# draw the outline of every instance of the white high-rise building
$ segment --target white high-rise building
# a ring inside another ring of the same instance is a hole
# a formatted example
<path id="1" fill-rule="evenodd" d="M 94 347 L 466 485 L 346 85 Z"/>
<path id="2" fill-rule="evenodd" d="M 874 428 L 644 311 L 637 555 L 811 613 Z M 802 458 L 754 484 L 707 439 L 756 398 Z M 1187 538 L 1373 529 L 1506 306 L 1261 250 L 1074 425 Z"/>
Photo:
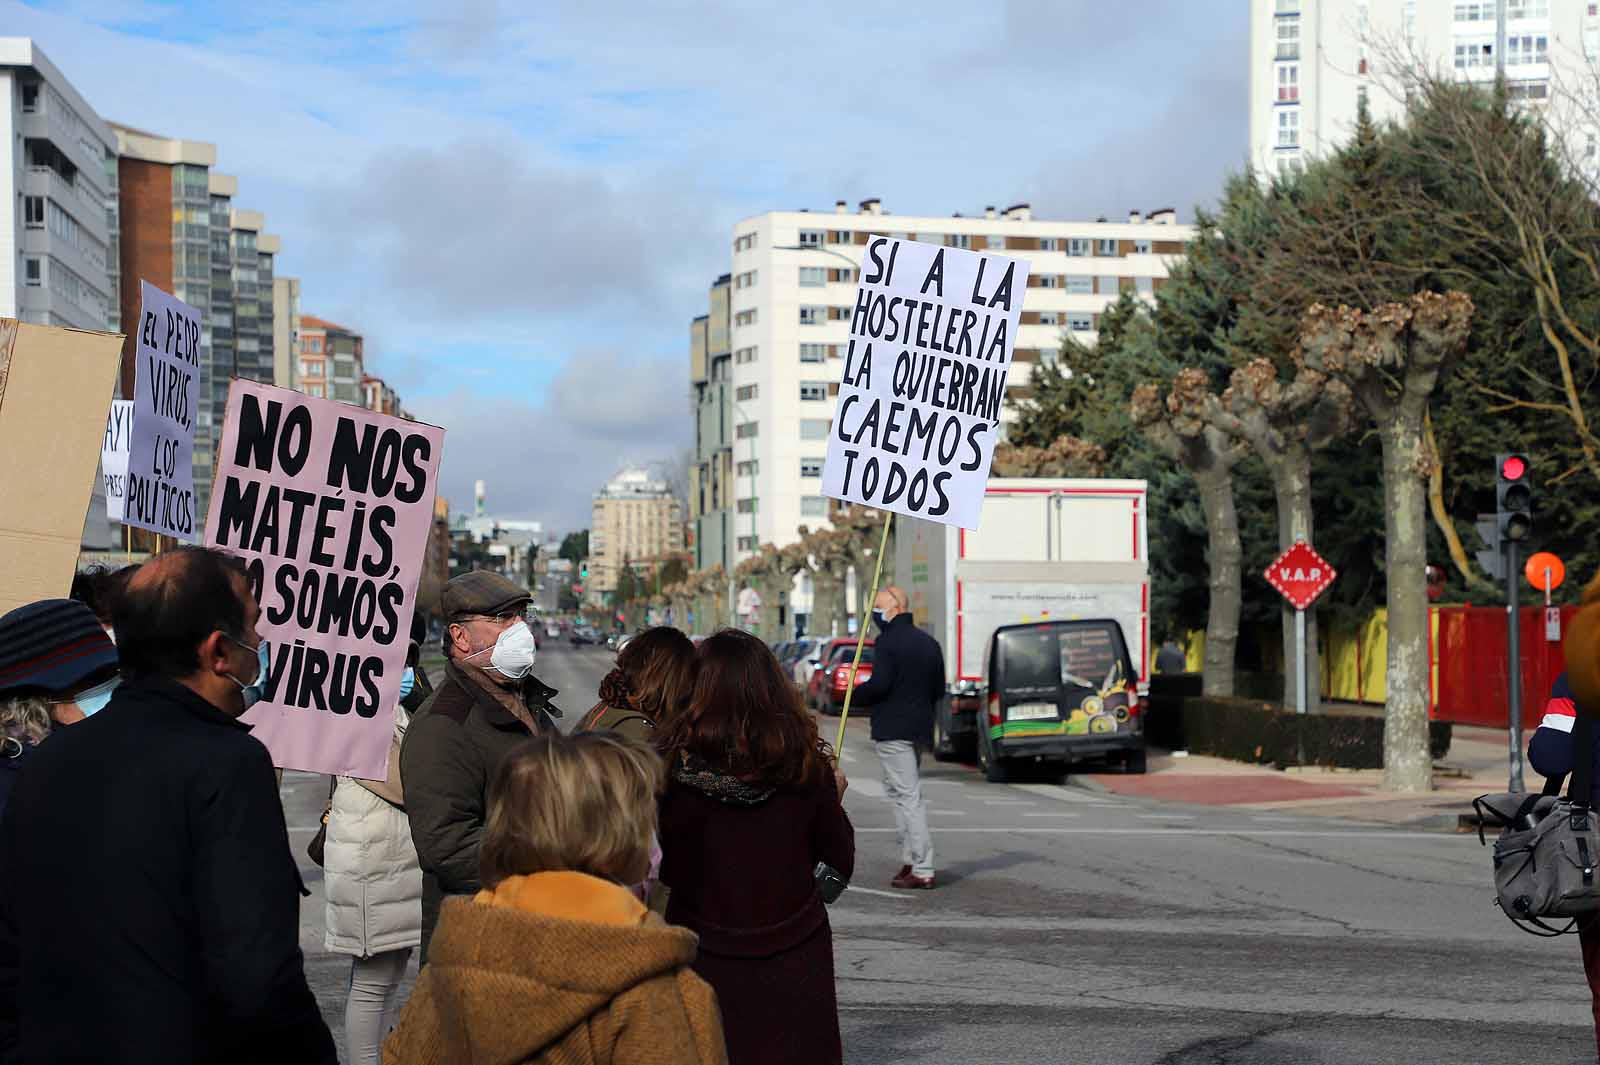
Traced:
<path id="1" fill-rule="evenodd" d="M 1086 341 L 1095 339 L 1099 313 L 1124 290 L 1152 296 L 1192 235 L 1191 227 L 1177 224 L 1172 210 L 1130 215 L 1127 221 L 1085 223 L 1034 219 L 1026 203 L 965 217 L 896 216 L 885 213 L 878 200 L 866 200 L 852 213 L 841 200 L 832 212 L 767 212 L 736 224 L 732 241 L 729 358 L 692 371 L 711 381 L 726 382 L 733 478 L 725 493 L 732 498 L 733 565 L 767 542 L 782 547 L 799 539 L 798 526 L 825 527 L 830 504 L 821 494 L 821 473 L 854 305 L 860 262 L 871 233 L 976 250 L 996 249 L 1031 262 L 1007 399 L 1026 397 L 1033 363 L 1056 358 L 1064 332 Z"/>
<path id="2" fill-rule="evenodd" d="M 0 315 L 34 323 L 97 330 L 117 329 L 119 320 L 116 274 L 116 141 L 109 127 L 29 38 L 0 37 L 0 152 L 7 157 L 0 169 L 0 201 L 12 205 L 10 214 L 0 214 Z"/>
<path id="3" fill-rule="evenodd" d="M 1363 90 L 1375 120 L 1400 117 L 1404 104 L 1381 70 L 1386 55 L 1401 54 L 1466 81 L 1489 84 L 1503 68 L 1511 96 L 1539 107 L 1561 88 L 1594 83 L 1591 64 L 1600 58 L 1600 4 L 1584 0 L 1251 0 L 1250 61 L 1250 157 L 1253 167 L 1262 174 L 1282 172 L 1309 157 L 1326 156 L 1350 138 Z M 1593 154 L 1595 140 L 1587 133 L 1583 150 Z"/>

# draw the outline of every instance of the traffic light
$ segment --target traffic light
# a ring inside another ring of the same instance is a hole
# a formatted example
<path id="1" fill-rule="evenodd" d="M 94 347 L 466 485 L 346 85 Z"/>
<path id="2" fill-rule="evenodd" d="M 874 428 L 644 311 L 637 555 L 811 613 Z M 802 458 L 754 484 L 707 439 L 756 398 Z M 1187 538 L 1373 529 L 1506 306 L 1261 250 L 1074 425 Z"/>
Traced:
<path id="1" fill-rule="evenodd" d="M 1497 502 L 1496 529 L 1502 541 L 1517 544 L 1527 540 L 1532 532 L 1532 499 L 1530 465 L 1525 455 L 1517 454 L 1504 454 L 1497 457 L 1497 474 L 1496 497 Z"/>
<path id="2" fill-rule="evenodd" d="M 589 567 L 587 561 L 585 561 L 580 563 L 579 572 L 579 576 L 581 580 L 587 580 Z"/>

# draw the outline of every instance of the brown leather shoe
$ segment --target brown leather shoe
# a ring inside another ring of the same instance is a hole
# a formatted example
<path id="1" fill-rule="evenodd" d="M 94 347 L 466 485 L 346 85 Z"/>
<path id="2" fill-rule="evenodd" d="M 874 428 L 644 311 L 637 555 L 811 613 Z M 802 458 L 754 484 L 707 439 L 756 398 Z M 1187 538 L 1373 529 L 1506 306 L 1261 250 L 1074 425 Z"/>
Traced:
<path id="1" fill-rule="evenodd" d="M 898 876 L 891 881 L 891 886 L 900 889 L 913 890 L 917 889 L 928 890 L 934 889 L 936 885 L 934 877 L 920 877 L 908 872 L 904 875 Z"/>
<path id="2" fill-rule="evenodd" d="M 891 880 L 891 883 L 911 875 L 913 868 L 911 864 L 904 864 L 900 868 Z"/>

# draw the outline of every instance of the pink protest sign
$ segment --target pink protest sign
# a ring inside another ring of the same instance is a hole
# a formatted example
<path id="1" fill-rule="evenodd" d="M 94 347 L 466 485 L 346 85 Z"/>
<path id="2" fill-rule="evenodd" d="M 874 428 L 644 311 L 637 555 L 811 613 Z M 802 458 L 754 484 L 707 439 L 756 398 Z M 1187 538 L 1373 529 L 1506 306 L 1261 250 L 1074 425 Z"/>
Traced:
<path id="1" fill-rule="evenodd" d="M 445 430 L 238 378 L 231 385 L 206 528 L 207 543 L 244 558 L 261 611 L 258 632 L 270 642 L 270 662 L 263 700 L 243 717 L 279 767 L 384 780 L 418 584 L 430 527 Z"/>

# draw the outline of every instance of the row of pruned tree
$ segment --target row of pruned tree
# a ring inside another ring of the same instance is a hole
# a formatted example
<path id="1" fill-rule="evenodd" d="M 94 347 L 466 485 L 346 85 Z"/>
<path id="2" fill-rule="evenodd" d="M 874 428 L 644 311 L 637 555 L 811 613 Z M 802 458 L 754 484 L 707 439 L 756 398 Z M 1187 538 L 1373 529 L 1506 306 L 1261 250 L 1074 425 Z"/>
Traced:
<path id="1" fill-rule="evenodd" d="M 1530 452 L 1542 481 L 1537 541 L 1586 573 L 1597 560 L 1591 538 L 1600 444 L 1591 425 L 1600 373 L 1600 214 L 1584 160 L 1569 158 L 1540 115 L 1523 113 L 1500 87 L 1490 91 L 1418 74 L 1391 87 L 1409 100 L 1404 121 L 1379 127 L 1363 105 L 1352 139 L 1333 155 L 1267 182 L 1250 173 L 1231 179 L 1216 210 L 1199 212 L 1197 236 L 1151 305 L 1128 294 L 1102 316 L 1094 348 L 1066 339 L 1058 365 L 1038 367 L 1007 451 L 1012 464 L 1147 478 L 1151 482 L 1153 611 L 1173 631 L 1205 624 L 1205 691 L 1232 695 L 1243 621 L 1263 622 L 1277 612 L 1285 648 L 1292 646 L 1292 615 L 1261 582 L 1244 578 L 1298 538 L 1312 542 L 1343 573 L 1330 610 L 1354 617 L 1389 608 L 1385 786 L 1416 791 L 1430 787 L 1427 563 L 1448 561 L 1456 597 L 1491 602 L 1498 592 L 1470 560 L 1473 519 L 1492 504 L 1493 454 L 1512 449 Z"/>

